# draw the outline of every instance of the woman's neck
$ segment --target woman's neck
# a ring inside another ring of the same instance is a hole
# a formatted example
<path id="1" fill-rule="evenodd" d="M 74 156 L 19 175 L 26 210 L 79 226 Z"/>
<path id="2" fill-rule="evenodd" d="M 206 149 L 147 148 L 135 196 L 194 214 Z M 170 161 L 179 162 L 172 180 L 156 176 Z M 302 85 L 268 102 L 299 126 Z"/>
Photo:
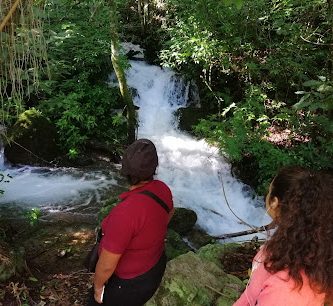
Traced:
<path id="1" fill-rule="evenodd" d="M 130 191 L 143 186 L 149 182 L 151 181 L 142 181 L 134 185 L 131 185 L 129 188 Z"/>

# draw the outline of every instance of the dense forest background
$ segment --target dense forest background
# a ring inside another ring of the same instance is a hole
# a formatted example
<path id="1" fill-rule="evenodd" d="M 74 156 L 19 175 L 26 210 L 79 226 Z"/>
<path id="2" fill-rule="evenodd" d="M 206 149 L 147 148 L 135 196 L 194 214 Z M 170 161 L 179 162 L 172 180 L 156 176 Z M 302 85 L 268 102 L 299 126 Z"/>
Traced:
<path id="1" fill-rule="evenodd" d="M 199 121 L 193 122 L 192 130 L 197 136 L 205 138 L 221 148 L 235 168 L 238 175 L 262 193 L 278 168 L 285 165 L 298 164 L 318 169 L 332 167 L 333 104 L 332 99 L 333 4 L 331 0 L 300 1 L 296 0 L 217 1 L 205 0 L 188 0 L 88 1 L 47 0 L 43 1 L 29 1 L 17 9 L 19 13 L 13 15 L 12 20 L 1 32 L 1 81 L 2 117 L 3 125 L 10 128 L 24 110 L 31 109 L 49 119 L 57 128 L 60 146 L 67 156 L 74 159 L 85 151 L 87 143 L 92 139 L 106 142 L 120 152 L 127 139 L 125 104 L 117 88 L 110 88 L 106 82 L 113 69 L 110 54 L 112 33 L 116 30 L 120 40 L 139 44 L 146 49 L 146 59 L 151 63 L 172 68 L 197 84 L 201 100 L 201 108 Z M 120 63 L 125 70 L 128 63 L 126 56 L 120 55 Z M 10 56 L 14 49 L 16 58 Z"/>

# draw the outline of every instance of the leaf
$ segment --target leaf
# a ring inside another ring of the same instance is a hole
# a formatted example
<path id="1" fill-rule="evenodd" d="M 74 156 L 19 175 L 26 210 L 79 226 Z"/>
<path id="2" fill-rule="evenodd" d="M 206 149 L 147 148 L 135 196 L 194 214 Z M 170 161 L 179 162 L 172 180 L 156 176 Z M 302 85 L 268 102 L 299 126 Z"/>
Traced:
<path id="1" fill-rule="evenodd" d="M 319 86 L 317 90 L 318 92 L 323 93 L 331 92 L 333 91 L 333 87 L 329 85 L 323 84 Z"/>
<path id="2" fill-rule="evenodd" d="M 305 102 L 310 96 L 309 92 L 308 94 L 304 95 L 300 100 L 300 101 L 293 105 L 294 108 L 299 109 L 303 108 L 305 106 Z"/>
<path id="3" fill-rule="evenodd" d="M 322 83 L 321 81 L 313 80 L 309 80 L 305 82 L 304 81 L 303 86 L 308 87 L 316 87 L 321 85 Z"/>
<path id="4" fill-rule="evenodd" d="M 33 282 L 38 282 L 38 279 L 34 277 L 29 277 L 29 280 Z"/>

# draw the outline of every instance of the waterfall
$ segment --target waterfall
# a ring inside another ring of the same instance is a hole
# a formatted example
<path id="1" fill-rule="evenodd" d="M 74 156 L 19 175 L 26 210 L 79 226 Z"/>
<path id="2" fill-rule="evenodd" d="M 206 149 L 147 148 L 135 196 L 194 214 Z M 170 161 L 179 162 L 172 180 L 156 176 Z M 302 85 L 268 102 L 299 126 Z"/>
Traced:
<path id="1" fill-rule="evenodd" d="M 187 105 L 189 94 L 189 83 L 171 70 L 149 65 L 141 61 L 131 61 L 131 67 L 127 72 L 128 85 L 137 93 L 134 99 L 138 107 L 139 131 L 139 138 L 147 137 L 155 143 L 159 156 L 159 166 L 157 170 L 157 178 L 166 182 L 170 187 L 173 193 L 175 206 L 188 208 L 194 210 L 198 216 L 197 225 L 211 235 L 216 235 L 248 229 L 245 225 L 241 224 L 234 214 L 251 225 L 260 226 L 269 223 L 269 219 L 265 214 L 263 207 L 263 201 L 255 195 L 249 186 L 245 185 L 231 175 L 230 166 L 217 149 L 203 140 L 198 140 L 177 128 L 178 122 L 174 114 L 176 110 Z M 48 212 L 63 211 L 85 214 L 96 214 L 100 205 L 101 200 L 106 199 L 110 193 L 117 193 L 121 182 L 118 171 L 119 165 L 112 171 L 108 170 L 98 171 L 70 168 L 12 167 L 7 165 L 2 171 L 4 178 L 0 183 L 0 189 L 5 191 L 0 197 L 0 207 L 17 205 L 23 207 L 39 207 Z"/>
<path id="2" fill-rule="evenodd" d="M 262 200 L 255 196 L 250 187 L 242 183 L 231 175 L 230 165 L 226 161 L 219 153 L 218 149 L 209 145 L 203 140 L 198 140 L 177 128 L 177 120 L 174 114 L 178 108 L 186 106 L 189 92 L 189 84 L 171 70 L 149 65 L 143 62 L 131 61 L 131 67 L 127 73 L 128 86 L 136 89 L 135 105 L 139 106 L 138 116 L 139 120 L 139 128 L 138 133 L 140 138 L 149 138 L 155 143 L 159 157 L 159 166 L 157 172 L 157 177 L 167 183 L 173 192 L 175 205 L 188 208 L 194 210 L 198 216 L 198 225 L 211 235 L 216 235 L 248 229 L 245 225 L 241 224 L 234 214 L 246 222 L 254 226 L 259 226 L 269 223 L 269 218 L 265 214 Z"/>

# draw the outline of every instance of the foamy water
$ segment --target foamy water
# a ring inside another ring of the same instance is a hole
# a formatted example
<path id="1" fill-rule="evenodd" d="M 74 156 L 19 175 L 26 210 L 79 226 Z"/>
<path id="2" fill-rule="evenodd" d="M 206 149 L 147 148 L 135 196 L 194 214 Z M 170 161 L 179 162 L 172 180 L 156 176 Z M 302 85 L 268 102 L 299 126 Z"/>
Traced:
<path id="1" fill-rule="evenodd" d="M 131 61 L 131 68 L 127 71 L 128 84 L 138 92 L 134 102 L 140 107 L 138 112 L 139 124 L 139 138 L 149 138 L 155 143 L 159 156 L 159 165 L 156 176 L 167 183 L 173 191 L 175 206 L 190 208 L 198 214 L 198 226 L 212 235 L 216 235 L 250 229 L 238 220 L 228 207 L 227 201 L 234 213 L 246 222 L 254 226 L 259 226 L 269 223 L 270 219 L 265 215 L 262 200 L 257 198 L 249 187 L 243 184 L 231 175 L 230 166 L 223 157 L 219 155 L 218 149 L 209 145 L 203 140 L 198 140 L 176 128 L 178 124 L 174 112 L 180 107 L 186 106 L 188 100 L 189 84 L 170 70 L 140 62 Z M 0 197 L 0 204 L 6 204 L 13 203 L 27 207 L 39 207 L 48 211 L 72 211 L 84 213 L 89 213 L 91 206 L 99 203 L 112 190 L 116 190 L 119 185 L 119 175 L 117 171 L 86 171 L 77 169 L 61 168 L 54 169 L 33 167 L 9 168 L 5 167 L 3 171 L 5 178 L 0 184 L 0 189 L 5 190 L 4 195 Z M 9 183 L 4 182 L 7 178 L 7 173 L 12 177 Z"/>
<path id="2" fill-rule="evenodd" d="M 111 172 L 93 171 L 87 173 L 83 170 L 72 168 L 59 168 L 33 167 L 26 166 L 19 168 L 10 168 L 4 169 L 2 173 L 6 176 L 0 185 L 0 189 L 4 190 L 4 194 L 0 198 L 0 204 L 7 205 L 16 204 L 14 205 L 29 208 L 39 207 L 48 212 L 66 211 L 85 211 L 87 212 L 96 211 L 96 203 L 100 202 L 103 198 L 103 194 L 113 187 L 118 186 L 117 180 Z"/>
<path id="3" fill-rule="evenodd" d="M 175 205 L 192 209 L 198 214 L 198 225 L 208 233 L 215 235 L 249 229 L 237 219 L 228 207 L 227 202 L 236 215 L 246 222 L 254 226 L 259 226 L 269 223 L 270 219 L 264 212 L 262 200 L 256 197 L 249 187 L 232 177 L 230 167 L 224 158 L 219 155 L 218 149 L 209 145 L 203 140 L 197 140 L 177 128 L 177 121 L 173 113 L 179 108 L 186 106 L 188 95 L 188 84 L 174 74 L 171 70 L 149 65 L 143 62 L 137 62 L 131 61 L 132 66 L 127 75 L 129 86 L 136 88 L 138 95 L 135 99 L 135 103 L 139 106 L 139 138 L 150 138 L 155 143 L 159 156 L 159 165 L 156 177 L 167 183 L 172 189 Z M 225 196 L 223 190 L 223 185 L 225 190 Z"/>

